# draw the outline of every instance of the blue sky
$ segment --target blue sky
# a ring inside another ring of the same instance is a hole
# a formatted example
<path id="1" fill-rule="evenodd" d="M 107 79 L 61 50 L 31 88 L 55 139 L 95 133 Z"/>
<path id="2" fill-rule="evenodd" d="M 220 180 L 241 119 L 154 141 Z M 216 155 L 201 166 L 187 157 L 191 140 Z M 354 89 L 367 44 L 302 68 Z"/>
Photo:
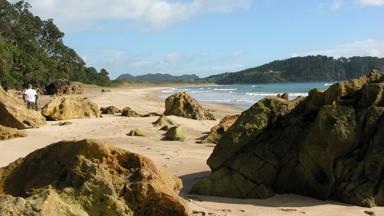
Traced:
<path id="1" fill-rule="evenodd" d="M 44 18 L 53 18 L 65 35 L 64 41 L 69 46 L 75 49 L 88 65 L 98 68 L 106 68 L 110 73 L 111 78 L 116 78 L 119 74 L 126 73 L 137 75 L 147 73 L 196 74 L 202 77 L 223 72 L 235 71 L 263 64 L 273 60 L 297 56 L 321 54 L 332 56 L 375 56 L 384 57 L 384 0 L 245 0 L 76 0 L 28 0 L 34 13 Z"/>

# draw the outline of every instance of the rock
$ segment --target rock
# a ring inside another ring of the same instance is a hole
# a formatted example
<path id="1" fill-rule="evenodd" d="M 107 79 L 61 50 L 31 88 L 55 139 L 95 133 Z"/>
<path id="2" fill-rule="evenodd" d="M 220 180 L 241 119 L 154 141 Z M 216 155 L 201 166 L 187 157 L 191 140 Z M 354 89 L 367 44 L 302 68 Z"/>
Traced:
<path id="1" fill-rule="evenodd" d="M 101 89 L 102 94 L 103 93 L 112 92 L 112 90 L 108 89 Z"/>
<path id="2" fill-rule="evenodd" d="M 282 99 L 289 100 L 289 96 L 288 93 L 283 93 L 281 96 Z"/>
<path id="3" fill-rule="evenodd" d="M 66 121 L 64 122 L 60 122 L 56 124 L 53 125 L 55 126 L 65 126 L 73 124 L 71 123 L 73 122 Z"/>
<path id="4" fill-rule="evenodd" d="M 193 98 L 188 94 L 188 93 L 185 92 L 181 93 L 177 93 L 168 97 L 165 101 L 165 110 L 164 115 L 173 115 L 188 118 L 200 120 L 215 120 L 213 114 L 206 110 Z"/>
<path id="5" fill-rule="evenodd" d="M 152 123 L 155 127 L 162 127 L 162 130 L 164 127 L 168 127 L 169 128 L 173 126 L 174 126 L 178 125 L 173 121 L 166 117 L 166 116 L 163 115 L 159 117 L 156 121 Z"/>
<path id="6" fill-rule="evenodd" d="M 122 114 L 121 114 L 122 116 L 131 117 L 141 117 L 141 115 L 137 113 L 137 112 L 133 110 L 129 107 L 127 107 L 122 110 Z"/>
<path id="7" fill-rule="evenodd" d="M 101 117 L 101 115 L 98 106 L 87 98 L 80 95 L 67 95 L 65 96 L 58 96 L 54 98 L 47 104 L 42 108 L 42 114 L 49 119 L 58 121 L 59 120 L 79 119 L 88 118 L 97 118 Z"/>
<path id="8" fill-rule="evenodd" d="M 180 126 L 175 126 L 170 128 L 169 128 L 165 135 L 165 140 L 178 141 L 185 141 L 186 137 L 184 129 Z"/>
<path id="9" fill-rule="evenodd" d="M 113 115 L 117 113 L 121 113 L 121 110 L 114 106 L 107 106 L 109 107 L 101 108 L 101 110 L 100 108 L 101 114 L 108 114 Z"/>
<path id="10" fill-rule="evenodd" d="M 164 125 L 166 126 L 164 126 L 159 129 L 163 131 L 167 131 L 172 127 L 174 126 Z"/>
<path id="11" fill-rule="evenodd" d="M 0 140 L 6 140 L 14 138 L 22 137 L 26 137 L 27 135 L 28 134 L 24 131 L 19 130 L 14 128 L 6 127 L 0 125 Z"/>
<path id="12" fill-rule="evenodd" d="M 76 82 L 72 82 L 68 80 L 62 79 L 58 80 L 57 80 L 50 84 L 45 87 L 45 90 L 46 94 L 51 95 L 64 95 L 79 94 L 83 94 L 83 90 L 84 91 L 82 86 L 81 83 Z"/>
<path id="13" fill-rule="evenodd" d="M 131 130 L 127 135 L 130 136 L 140 136 L 144 137 L 145 135 L 145 133 L 139 129 L 135 129 Z"/>
<path id="14" fill-rule="evenodd" d="M 384 111 L 381 87 L 384 82 L 383 75 L 375 72 L 351 81 L 342 82 L 334 85 L 324 92 L 317 90 L 311 90 L 306 98 L 301 98 L 290 101 L 283 100 L 279 98 L 266 98 L 258 102 L 248 110 L 242 113 L 237 121 L 224 134 L 208 160 L 208 164 L 212 170 L 212 174 L 196 183 L 190 192 L 199 194 L 241 198 L 266 198 L 272 196 L 276 193 L 282 194 L 287 193 L 309 196 L 324 200 L 331 199 L 355 205 L 368 207 L 379 206 L 384 206 L 384 171 Z"/>
<path id="15" fill-rule="evenodd" d="M 143 216 L 190 215 L 185 203 L 177 194 L 181 188 L 181 180 L 159 168 L 153 161 L 143 156 L 120 149 L 96 140 L 83 140 L 78 142 L 74 141 L 60 142 L 35 151 L 27 156 L 12 163 L 8 166 L 0 169 L 0 183 L 1 187 L 0 198 L 0 211 L 2 216 L 21 215 L 45 215 L 49 216 L 64 215 L 136 215 Z"/>
<path id="16" fill-rule="evenodd" d="M 227 116 L 222 119 L 218 125 L 214 126 L 211 130 L 209 134 L 206 138 L 201 141 L 203 143 L 218 143 L 224 133 L 233 125 L 240 115 L 235 115 L 231 116 Z"/>
<path id="17" fill-rule="evenodd" d="M 374 83 L 368 84 L 363 86 L 361 90 L 361 97 L 358 104 L 359 107 L 375 106 L 379 106 L 383 107 L 384 105 L 384 82 L 380 83 Z"/>
<path id="18" fill-rule="evenodd" d="M 383 82 L 384 78 L 383 74 L 376 70 L 374 70 L 374 71 L 365 76 L 355 79 L 349 81 L 336 83 L 329 87 L 329 88 L 324 94 L 324 95 L 325 104 L 328 104 L 339 103 L 344 100 L 354 96 L 353 94 L 355 93 L 363 87 L 363 85 L 371 83 L 376 83 Z"/>
<path id="19" fill-rule="evenodd" d="M 161 116 L 163 115 L 155 112 L 150 112 L 152 113 L 149 113 L 141 116 L 144 117 L 152 117 L 157 116 Z"/>
<path id="20" fill-rule="evenodd" d="M 38 112 L 31 110 L 27 109 L 25 104 L 24 104 L 19 100 L 11 95 L 7 93 L 0 87 L 0 125 L 15 128 L 21 129 L 32 128 L 36 128 L 46 124 L 45 118 Z"/>

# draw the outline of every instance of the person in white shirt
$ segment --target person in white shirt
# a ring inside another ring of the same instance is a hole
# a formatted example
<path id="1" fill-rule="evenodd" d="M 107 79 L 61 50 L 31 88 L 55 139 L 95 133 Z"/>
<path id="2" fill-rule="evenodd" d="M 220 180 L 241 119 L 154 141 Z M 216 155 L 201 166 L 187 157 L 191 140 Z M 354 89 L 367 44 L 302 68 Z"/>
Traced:
<path id="1" fill-rule="evenodd" d="M 23 94 L 23 98 L 26 104 L 28 109 L 35 109 L 36 111 L 38 110 L 37 103 L 38 95 L 36 91 L 36 90 L 33 89 L 31 84 L 29 84 L 28 87 L 29 88 L 25 90 Z"/>

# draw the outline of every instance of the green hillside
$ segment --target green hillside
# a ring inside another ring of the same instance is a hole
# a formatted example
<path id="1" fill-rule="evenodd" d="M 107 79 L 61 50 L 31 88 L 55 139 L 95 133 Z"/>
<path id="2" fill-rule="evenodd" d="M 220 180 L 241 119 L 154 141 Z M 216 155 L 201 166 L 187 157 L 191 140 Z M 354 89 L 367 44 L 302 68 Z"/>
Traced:
<path id="1" fill-rule="evenodd" d="M 288 82 L 328 81 L 343 80 L 351 79 L 365 74 L 375 69 L 384 71 L 384 58 L 370 57 L 332 58 L 334 57 L 321 56 L 315 56 L 297 57 L 284 60 L 273 61 L 273 62 L 257 67 L 244 70 L 239 72 L 225 73 L 204 78 L 203 80 L 220 84 L 249 83 L 265 83 Z"/>
<path id="2" fill-rule="evenodd" d="M 22 1 L 12 4 L 5 0 L 0 0 L 0 84 L 12 87 L 20 87 L 24 84 L 29 83 L 39 86 L 43 86 L 57 79 L 66 79 L 93 84 L 104 85 L 109 83 L 108 72 L 103 68 L 99 73 L 94 67 L 86 67 L 82 58 L 72 49 L 63 44 L 63 39 L 64 35 L 53 22 L 53 20 L 43 20 L 39 17 L 34 15 L 29 11 L 30 5 Z"/>

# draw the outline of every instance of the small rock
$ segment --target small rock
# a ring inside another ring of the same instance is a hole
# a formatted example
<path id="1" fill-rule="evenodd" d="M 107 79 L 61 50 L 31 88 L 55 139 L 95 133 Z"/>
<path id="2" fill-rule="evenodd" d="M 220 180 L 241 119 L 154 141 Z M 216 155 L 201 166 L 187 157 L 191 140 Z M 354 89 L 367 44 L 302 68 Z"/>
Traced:
<path id="1" fill-rule="evenodd" d="M 135 111 L 129 107 L 127 107 L 122 110 L 122 114 L 121 114 L 122 116 L 131 117 L 140 117 L 142 116 Z"/>
<path id="2" fill-rule="evenodd" d="M 184 129 L 180 126 L 176 126 L 172 127 L 166 132 L 165 137 L 166 140 L 177 141 L 185 141 L 186 137 Z"/>
<path id="3" fill-rule="evenodd" d="M 126 135 L 131 136 L 140 136 L 144 137 L 145 135 L 145 133 L 138 129 L 134 129 L 132 130 Z"/>
<path id="4" fill-rule="evenodd" d="M 102 108 L 100 110 L 102 114 L 108 114 L 113 115 L 117 113 L 121 113 L 121 110 L 114 106 L 110 106 Z"/>

